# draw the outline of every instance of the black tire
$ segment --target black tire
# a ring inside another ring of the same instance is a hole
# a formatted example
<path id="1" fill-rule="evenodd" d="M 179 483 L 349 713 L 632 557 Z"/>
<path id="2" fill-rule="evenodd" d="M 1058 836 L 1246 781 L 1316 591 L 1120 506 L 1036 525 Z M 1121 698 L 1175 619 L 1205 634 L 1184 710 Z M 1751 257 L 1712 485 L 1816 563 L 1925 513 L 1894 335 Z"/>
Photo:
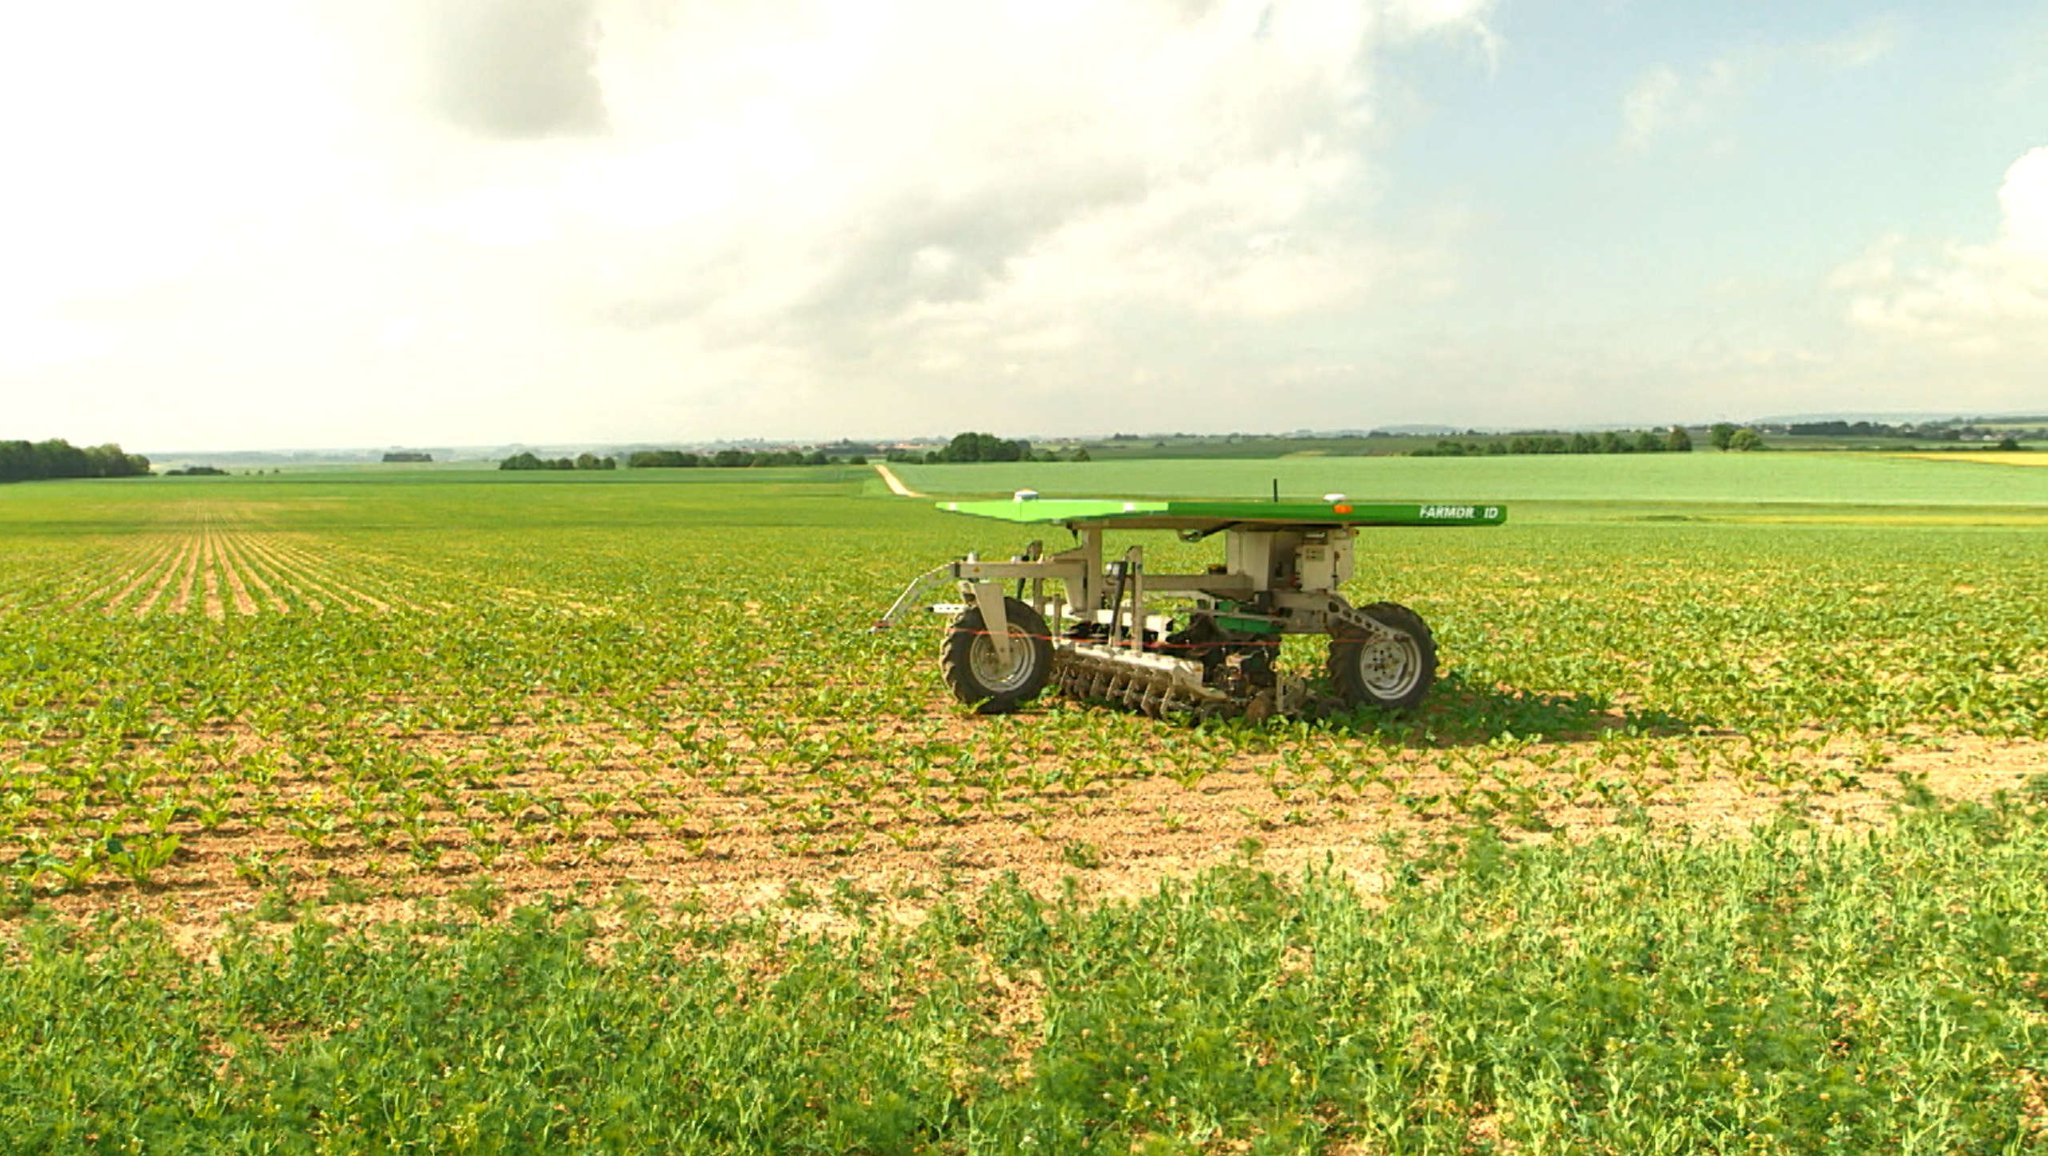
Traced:
<path id="1" fill-rule="evenodd" d="M 1328 666 L 1331 681 L 1347 707 L 1369 706 L 1385 710 L 1402 710 L 1415 706 L 1426 695 L 1436 678 L 1436 649 L 1428 624 L 1411 609 L 1386 601 L 1364 607 L 1359 611 L 1385 627 L 1394 638 L 1378 638 L 1356 629 L 1336 634 L 1329 647 Z"/>
<path id="2" fill-rule="evenodd" d="M 954 620 L 942 644 L 941 669 L 944 680 L 958 699 L 984 714 L 1008 713 L 1039 696 L 1051 675 L 1053 651 L 1048 627 L 1041 615 L 1022 601 L 1006 597 L 1004 603 L 1012 644 L 1012 661 L 1006 669 L 997 657 L 980 607 L 971 607 Z"/>

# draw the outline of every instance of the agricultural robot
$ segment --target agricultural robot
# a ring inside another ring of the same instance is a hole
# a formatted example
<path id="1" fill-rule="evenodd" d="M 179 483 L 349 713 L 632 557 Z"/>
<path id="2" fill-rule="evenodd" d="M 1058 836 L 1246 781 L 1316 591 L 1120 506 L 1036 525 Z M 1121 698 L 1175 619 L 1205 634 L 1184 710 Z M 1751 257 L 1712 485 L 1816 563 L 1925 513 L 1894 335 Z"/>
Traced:
<path id="1" fill-rule="evenodd" d="M 1073 698 L 1119 705 L 1157 717 L 1261 717 L 1299 712 L 1311 705 L 1307 683 L 1275 666 L 1281 638 L 1295 633 L 1328 635 L 1328 677 L 1339 709 L 1370 706 L 1398 711 L 1420 702 L 1436 677 L 1436 652 L 1430 629 L 1420 615 L 1391 601 L 1354 607 L 1338 590 L 1353 573 L 1356 533 L 1361 526 L 1496 526 L 1506 519 L 1501 505 L 1460 503 L 1368 504 L 1329 494 L 1323 501 L 1129 501 L 1113 499 L 1044 499 L 1020 490 L 1012 500 L 941 502 L 941 510 L 1017 523 L 1063 525 L 1076 541 L 1072 548 L 1048 555 L 1038 540 L 1007 561 L 984 561 L 974 554 L 935 568 L 914 581 L 876 626 L 890 626 L 937 588 L 955 584 L 961 601 L 928 604 L 925 609 L 955 615 L 940 648 L 942 676 L 957 698 L 985 714 L 1012 712 L 1050 686 Z M 1225 561 L 1197 574 L 1151 573 L 1137 544 L 1111 555 L 1103 540 L 1110 530 L 1166 530 L 1191 543 L 1222 535 Z"/>

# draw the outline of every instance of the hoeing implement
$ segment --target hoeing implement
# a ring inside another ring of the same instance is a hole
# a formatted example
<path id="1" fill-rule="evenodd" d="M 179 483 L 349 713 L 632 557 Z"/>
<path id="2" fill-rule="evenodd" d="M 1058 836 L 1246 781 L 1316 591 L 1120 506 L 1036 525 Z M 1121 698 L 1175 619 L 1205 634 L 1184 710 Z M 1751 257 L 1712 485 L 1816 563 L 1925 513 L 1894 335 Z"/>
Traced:
<path id="1" fill-rule="evenodd" d="M 1330 637 L 1327 669 L 1337 705 L 1400 709 L 1419 703 L 1436 677 L 1436 653 L 1429 627 L 1418 614 L 1392 601 L 1353 606 L 1338 590 L 1353 574 L 1356 531 L 1362 527 L 1483 526 L 1504 523 L 1505 507 L 1486 503 L 1354 503 L 1334 494 L 1319 502 L 1044 499 L 1024 490 L 1010 500 L 940 502 L 941 510 L 1019 523 L 1064 525 L 1077 544 L 1052 555 L 1036 540 L 1011 560 L 986 561 L 973 554 L 930 570 L 907 588 L 876 627 L 890 626 L 938 586 L 955 584 L 961 601 L 926 605 L 925 609 L 955 615 L 941 646 L 941 672 L 955 695 L 984 713 L 1006 713 L 1035 698 L 1049 685 L 1074 698 L 1113 703 L 1156 716 L 1215 717 L 1299 712 L 1311 701 L 1306 681 L 1276 669 L 1279 641 L 1288 634 L 1321 634 Z M 1103 541 L 1111 530 L 1167 530 L 1187 543 L 1223 536 L 1225 561 L 1197 574 L 1151 573 L 1136 544 L 1112 556 Z"/>

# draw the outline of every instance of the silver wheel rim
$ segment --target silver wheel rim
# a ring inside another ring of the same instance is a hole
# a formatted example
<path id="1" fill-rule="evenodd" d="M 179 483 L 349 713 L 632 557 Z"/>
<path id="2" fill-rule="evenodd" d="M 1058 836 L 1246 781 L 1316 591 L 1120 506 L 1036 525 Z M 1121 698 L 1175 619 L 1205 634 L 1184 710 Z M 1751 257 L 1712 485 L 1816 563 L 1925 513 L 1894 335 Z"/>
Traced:
<path id="1" fill-rule="evenodd" d="M 1034 666 L 1034 658 L 1031 638 L 1012 628 L 1010 635 L 1010 661 L 1006 663 L 999 656 L 991 638 L 985 634 L 974 637 L 969 650 L 969 664 L 977 683 L 992 694 L 1018 690 L 1027 684 Z"/>
<path id="2" fill-rule="evenodd" d="M 1367 640 L 1361 645 L 1357 661 L 1357 668 L 1361 684 L 1371 695 L 1382 700 L 1397 700 L 1412 692 L 1422 676 L 1422 659 L 1420 645 L 1412 636 L 1390 630 L 1381 636 Z"/>

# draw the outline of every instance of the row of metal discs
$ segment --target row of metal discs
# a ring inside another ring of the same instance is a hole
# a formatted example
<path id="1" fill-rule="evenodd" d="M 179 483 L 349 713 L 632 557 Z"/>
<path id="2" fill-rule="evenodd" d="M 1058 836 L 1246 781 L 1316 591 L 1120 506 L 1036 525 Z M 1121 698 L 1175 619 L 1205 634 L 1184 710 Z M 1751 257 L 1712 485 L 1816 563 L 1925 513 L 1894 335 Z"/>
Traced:
<path id="1" fill-rule="evenodd" d="M 1107 658 L 1060 650 L 1055 653 L 1051 680 L 1060 692 L 1070 698 L 1116 705 L 1157 718 L 1176 717 L 1203 718 L 1235 716 L 1244 712 L 1245 704 L 1234 700 L 1199 698 L 1174 685 L 1169 674 Z"/>

